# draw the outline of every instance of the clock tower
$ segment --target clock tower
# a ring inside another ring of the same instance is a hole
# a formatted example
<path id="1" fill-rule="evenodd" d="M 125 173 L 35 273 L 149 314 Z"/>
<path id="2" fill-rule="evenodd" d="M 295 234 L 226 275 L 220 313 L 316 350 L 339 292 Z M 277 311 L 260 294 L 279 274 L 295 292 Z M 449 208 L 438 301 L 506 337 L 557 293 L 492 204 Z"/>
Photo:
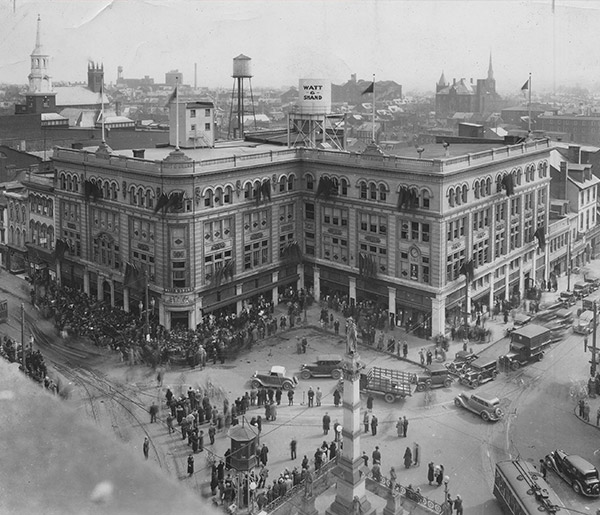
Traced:
<path id="1" fill-rule="evenodd" d="M 51 112 L 55 112 L 56 108 L 56 94 L 52 89 L 52 84 L 48 69 L 49 67 L 50 56 L 45 52 L 41 42 L 41 19 L 38 14 L 37 23 L 36 42 L 35 47 L 30 56 L 31 60 L 31 71 L 28 77 L 29 81 L 29 89 L 26 95 L 26 110 L 27 114 L 31 114 Z"/>

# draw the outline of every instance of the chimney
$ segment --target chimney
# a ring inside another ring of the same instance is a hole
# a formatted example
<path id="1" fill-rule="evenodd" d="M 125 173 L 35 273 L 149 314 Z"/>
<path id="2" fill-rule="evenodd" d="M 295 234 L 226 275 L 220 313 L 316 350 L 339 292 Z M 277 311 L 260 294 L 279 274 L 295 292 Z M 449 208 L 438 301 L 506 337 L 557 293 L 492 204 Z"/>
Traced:
<path id="1" fill-rule="evenodd" d="M 453 86 L 456 86 L 456 78 L 453 78 Z"/>
<path id="2" fill-rule="evenodd" d="M 580 146 L 576 145 L 569 145 L 568 150 L 568 159 L 573 163 L 580 164 Z"/>

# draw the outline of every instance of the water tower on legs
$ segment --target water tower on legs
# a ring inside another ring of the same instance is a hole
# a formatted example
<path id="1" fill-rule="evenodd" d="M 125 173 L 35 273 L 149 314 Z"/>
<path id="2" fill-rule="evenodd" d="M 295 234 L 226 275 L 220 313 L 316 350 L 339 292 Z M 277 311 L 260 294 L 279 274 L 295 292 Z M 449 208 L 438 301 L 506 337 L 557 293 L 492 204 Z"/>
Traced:
<path id="1" fill-rule="evenodd" d="M 345 131 L 345 115 L 332 113 L 331 82 L 326 79 L 299 79 L 298 100 L 295 106 L 293 106 L 288 115 L 288 146 L 295 146 L 299 145 L 314 148 L 345 150 L 346 146 Z"/>
<path id="2" fill-rule="evenodd" d="M 233 59 L 233 74 L 232 76 L 234 80 L 232 92 L 228 134 L 228 139 L 232 134 L 234 139 L 244 137 L 244 117 L 246 113 L 244 85 L 247 82 L 250 95 L 250 109 L 248 113 L 253 115 L 254 119 L 254 128 L 256 128 L 256 118 L 254 108 L 254 102 L 251 81 L 252 76 L 251 69 L 251 58 L 242 54 Z"/>

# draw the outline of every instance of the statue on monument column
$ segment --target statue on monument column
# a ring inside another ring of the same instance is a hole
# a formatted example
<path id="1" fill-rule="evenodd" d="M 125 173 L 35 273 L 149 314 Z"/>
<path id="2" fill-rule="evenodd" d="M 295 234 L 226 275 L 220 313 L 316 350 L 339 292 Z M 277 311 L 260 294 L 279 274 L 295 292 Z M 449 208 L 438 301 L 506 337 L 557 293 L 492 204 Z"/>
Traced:
<path id="1" fill-rule="evenodd" d="M 354 355 L 357 351 L 357 328 L 352 316 L 347 319 L 348 328 L 347 332 L 346 353 L 349 355 Z"/>

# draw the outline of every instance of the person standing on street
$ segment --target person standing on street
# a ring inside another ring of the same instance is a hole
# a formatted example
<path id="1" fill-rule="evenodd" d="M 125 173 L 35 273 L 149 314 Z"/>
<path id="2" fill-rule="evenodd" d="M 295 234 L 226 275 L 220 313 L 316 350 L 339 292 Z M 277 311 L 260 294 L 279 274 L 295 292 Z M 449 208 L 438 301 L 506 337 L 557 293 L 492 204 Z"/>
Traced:
<path id="1" fill-rule="evenodd" d="M 364 428 L 364 432 L 367 433 L 369 432 L 369 424 L 370 426 L 369 414 L 367 410 L 364 414 L 363 420 Z"/>
<path id="2" fill-rule="evenodd" d="M 314 392 L 312 388 L 310 386 L 307 394 L 308 400 L 308 407 L 313 407 L 314 403 Z"/>
<path id="3" fill-rule="evenodd" d="M 370 393 L 367 398 L 367 409 L 369 412 L 372 411 L 373 407 L 374 399 L 372 395 Z"/>
<path id="4" fill-rule="evenodd" d="M 405 415 L 403 418 L 403 437 L 407 437 L 407 431 L 409 423 Z"/>
<path id="5" fill-rule="evenodd" d="M 371 431 L 373 436 L 376 436 L 377 432 L 378 420 L 376 416 L 374 415 L 373 414 L 371 421 Z"/>
<path id="6" fill-rule="evenodd" d="M 321 406 L 322 395 L 322 391 L 320 389 L 318 386 L 315 395 L 316 399 L 316 403 L 317 407 Z"/>
<path id="7" fill-rule="evenodd" d="M 291 460 L 295 460 L 297 456 L 296 450 L 297 448 L 297 441 L 295 437 L 293 437 L 290 443 L 291 459 Z"/>
<path id="8" fill-rule="evenodd" d="M 431 485 L 434 480 L 434 463 L 432 462 L 431 461 L 428 465 L 428 475 L 427 473 L 428 484 Z"/>
<path id="9" fill-rule="evenodd" d="M 193 454 L 190 454 L 187 459 L 187 471 L 189 476 L 192 476 L 194 472 L 194 458 Z"/>
<path id="10" fill-rule="evenodd" d="M 290 389 L 287 394 L 288 400 L 288 404 L 289 406 L 293 406 L 294 402 L 293 400 L 294 398 L 294 390 L 292 389 Z"/>
<path id="11" fill-rule="evenodd" d="M 404 429 L 403 421 L 402 417 L 399 417 L 399 419 L 396 425 L 397 433 L 398 437 L 403 437 Z"/>
<path id="12" fill-rule="evenodd" d="M 144 456 L 146 460 L 149 458 L 149 441 L 148 437 L 145 437 L 143 445 L 143 450 Z"/>
<path id="13" fill-rule="evenodd" d="M 159 410 L 159 408 L 154 402 L 150 407 L 149 411 L 151 419 L 150 423 L 151 422 L 152 423 L 156 422 L 156 418 Z"/>
<path id="14" fill-rule="evenodd" d="M 341 394 L 338 388 L 336 388 L 333 394 L 334 402 L 334 404 L 336 407 L 340 405 L 341 401 Z"/>
<path id="15" fill-rule="evenodd" d="M 376 463 L 381 464 L 381 453 L 378 446 L 376 446 L 375 449 L 372 454 L 373 463 L 375 464 Z"/>
<path id="16" fill-rule="evenodd" d="M 462 499 L 460 495 L 457 495 L 453 503 L 455 511 L 456 511 L 456 515 L 463 515 L 463 506 Z"/>
<path id="17" fill-rule="evenodd" d="M 412 453 L 411 449 L 407 445 L 404 455 L 404 464 L 406 469 L 410 468 L 410 467 L 412 463 Z"/>
<path id="18" fill-rule="evenodd" d="M 331 421 L 330 417 L 327 411 L 323 417 L 322 423 L 323 427 L 323 435 L 327 435 L 330 429 L 330 425 Z"/>

